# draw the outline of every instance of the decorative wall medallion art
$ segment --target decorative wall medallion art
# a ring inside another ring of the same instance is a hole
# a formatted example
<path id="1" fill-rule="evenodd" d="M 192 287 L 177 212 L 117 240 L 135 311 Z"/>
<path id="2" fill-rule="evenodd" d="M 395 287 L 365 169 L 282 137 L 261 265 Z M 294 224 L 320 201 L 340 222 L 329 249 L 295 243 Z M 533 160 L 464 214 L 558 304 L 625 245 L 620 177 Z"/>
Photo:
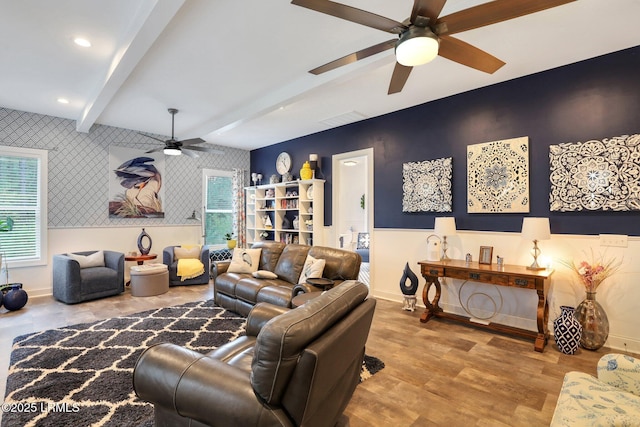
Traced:
<path id="1" fill-rule="evenodd" d="M 452 212 L 452 206 L 451 179 L 452 177 L 452 157 L 418 162 L 403 163 L 403 212 Z"/>
<path id="2" fill-rule="evenodd" d="M 478 144 L 467 146 L 467 213 L 529 213 L 529 160 L 528 137 L 521 137 L 505 140 Z"/>
<path id="3" fill-rule="evenodd" d="M 640 211 L 640 134 L 615 137 L 607 139 L 573 143 L 563 143 L 550 146 L 550 210 L 563 212 L 572 211 Z"/>

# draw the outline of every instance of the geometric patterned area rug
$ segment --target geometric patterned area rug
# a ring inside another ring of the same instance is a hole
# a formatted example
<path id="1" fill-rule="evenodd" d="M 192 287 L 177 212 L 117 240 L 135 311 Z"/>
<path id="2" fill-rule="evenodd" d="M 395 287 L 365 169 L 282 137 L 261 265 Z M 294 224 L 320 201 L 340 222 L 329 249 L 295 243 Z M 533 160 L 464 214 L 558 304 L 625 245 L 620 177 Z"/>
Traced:
<path id="1" fill-rule="evenodd" d="M 170 342 L 204 353 L 208 352 L 244 334 L 245 318 L 217 306 L 210 300 L 171 307 L 156 309 L 130 315 L 23 335 L 15 338 L 11 356 L 2 416 L 2 427 L 25 426 L 118 426 L 153 426 L 153 406 L 135 397 L 132 384 L 133 368 L 140 354 L 153 343 Z M 385 366 L 381 360 L 366 355 L 360 381 L 367 379 Z"/>

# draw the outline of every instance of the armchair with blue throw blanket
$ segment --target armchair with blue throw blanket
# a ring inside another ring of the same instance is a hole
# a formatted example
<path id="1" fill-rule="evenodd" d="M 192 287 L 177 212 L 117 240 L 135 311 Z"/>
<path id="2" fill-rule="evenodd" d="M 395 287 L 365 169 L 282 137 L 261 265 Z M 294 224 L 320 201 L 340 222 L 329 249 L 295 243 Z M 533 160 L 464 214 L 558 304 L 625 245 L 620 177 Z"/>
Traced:
<path id="1" fill-rule="evenodd" d="M 72 304 L 99 298 L 116 295 L 124 292 L 124 254 L 107 250 L 99 250 L 53 255 L 53 295 L 56 299 L 68 304 Z"/>
<path id="2" fill-rule="evenodd" d="M 618 354 L 605 354 L 599 361 L 597 367 L 597 378 L 585 373 L 576 371 L 568 372 L 565 376 L 551 423 L 551 427 L 581 426 L 640 426 L 640 360 L 628 355 Z"/>
<path id="3" fill-rule="evenodd" d="M 210 279 L 209 262 L 209 250 L 207 246 L 189 245 L 184 245 L 180 246 L 170 246 L 163 249 L 163 263 L 168 266 L 170 286 L 204 284 L 208 284 Z"/>

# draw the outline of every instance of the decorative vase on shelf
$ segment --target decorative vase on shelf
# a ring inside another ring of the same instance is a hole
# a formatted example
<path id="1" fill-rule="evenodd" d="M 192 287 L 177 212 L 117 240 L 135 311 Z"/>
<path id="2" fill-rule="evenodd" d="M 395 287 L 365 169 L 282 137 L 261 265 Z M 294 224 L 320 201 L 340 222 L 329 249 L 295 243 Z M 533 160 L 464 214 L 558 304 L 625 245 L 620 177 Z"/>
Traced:
<path id="1" fill-rule="evenodd" d="M 144 228 L 142 228 L 142 231 L 138 237 L 137 241 L 137 245 L 140 253 L 142 255 L 148 255 L 150 251 L 152 244 L 152 240 L 149 234 L 147 233 L 146 232 Z M 145 238 L 145 236 L 148 240 L 148 246 L 145 247 L 143 244 L 143 238 Z"/>
<path id="2" fill-rule="evenodd" d="M 306 161 L 305 162 L 300 170 L 300 178 L 303 180 L 308 180 L 312 178 L 313 176 L 313 171 L 310 166 L 310 162 Z"/>
<path id="3" fill-rule="evenodd" d="M 297 215 L 293 218 L 292 225 L 294 230 L 298 230 L 299 228 L 299 219 Z"/>
<path id="4" fill-rule="evenodd" d="M 580 341 L 580 345 L 584 348 L 590 350 L 598 350 L 604 345 L 608 337 L 609 329 L 609 323 L 607 315 L 603 308 L 596 300 L 596 292 L 587 292 L 586 297 L 576 308 L 574 315 L 576 319 L 582 326 L 582 332 Z"/>
<path id="5" fill-rule="evenodd" d="M 579 347 L 582 333 L 582 326 L 574 316 L 575 307 L 561 306 L 561 314 L 553 323 L 555 341 L 559 349 L 562 353 L 571 355 L 575 353 Z"/>
<path id="6" fill-rule="evenodd" d="M 272 229 L 273 227 L 272 221 L 268 215 L 265 215 L 263 220 L 264 222 L 264 227 L 267 229 Z"/>

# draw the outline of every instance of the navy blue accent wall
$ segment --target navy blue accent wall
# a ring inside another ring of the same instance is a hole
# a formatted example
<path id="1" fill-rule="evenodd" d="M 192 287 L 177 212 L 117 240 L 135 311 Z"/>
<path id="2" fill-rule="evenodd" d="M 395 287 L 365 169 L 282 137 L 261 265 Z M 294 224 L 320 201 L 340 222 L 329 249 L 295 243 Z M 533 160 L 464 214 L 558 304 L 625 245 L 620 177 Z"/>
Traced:
<path id="1" fill-rule="evenodd" d="M 292 154 L 295 174 L 311 152 L 321 155 L 322 171 L 327 181 L 325 188 L 325 224 L 331 225 L 331 155 L 374 146 L 375 191 L 374 224 L 375 228 L 432 228 L 435 216 L 455 216 L 458 230 L 520 231 L 523 214 L 468 214 L 466 207 L 466 145 L 525 136 L 529 137 L 530 159 L 530 216 L 549 216 L 552 234 L 599 234 L 603 233 L 640 235 L 640 212 L 585 212 L 565 213 L 549 211 L 549 146 L 553 144 L 601 139 L 640 132 L 640 46 L 600 57 L 453 96 L 382 116 L 251 151 L 251 172 L 262 172 L 267 183 L 270 175 L 275 172 L 275 158 L 282 150 Z M 453 157 L 453 213 L 402 213 L 402 163 L 436 159 L 443 157 Z"/>

